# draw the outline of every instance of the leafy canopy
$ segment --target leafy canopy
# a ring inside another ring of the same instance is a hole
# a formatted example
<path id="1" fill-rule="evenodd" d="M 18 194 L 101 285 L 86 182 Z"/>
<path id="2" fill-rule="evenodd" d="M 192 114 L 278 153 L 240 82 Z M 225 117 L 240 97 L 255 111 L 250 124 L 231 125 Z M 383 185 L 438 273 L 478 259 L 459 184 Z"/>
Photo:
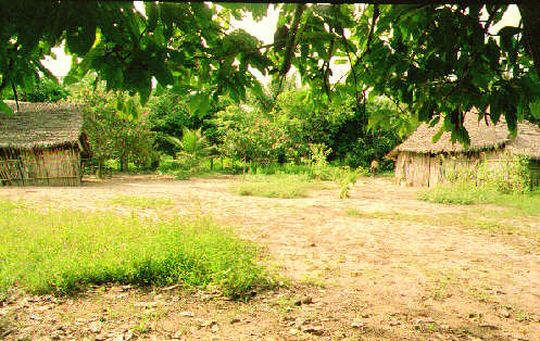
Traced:
<path id="1" fill-rule="evenodd" d="M 489 119 L 496 123 L 503 114 L 511 131 L 515 132 L 517 119 L 538 115 L 540 92 L 538 72 L 540 68 L 540 44 L 535 37 L 540 34 L 539 9 L 525 4 L 518 5 L 524 19 L 518 27 L 509 26 L 493 31 L 507 9 L 507 5 L 432 5 L 374 5 L 280 4 L 280 15 L 274 44 L 266 45 L 243 30 L 231 30 L 230 17 L 239 18 L 250 11 L 257 20 L 266 14 L 267 4 L 207 3 L 174 3 L 146 2 L 144 15 L 129 2 L 65 1 L 45 2 L 36 0 L 0 1 L 0 92 L 7 87 L 31 88 L 38 77 L 52 77 L 41 64 L 43 57 L 51 53 L 51 48 L 65 42 L 65 50 L 76 57 L 66 82 L 74 82 L 92 70 L 107 84 L 107 89 L 120 89 L 139 94 L 143 104 L 150 97 L 153 78 L 161 85 L 189 98 L 188 107 L 193 114 L 203 115 L 216 106 L 220 95 L 226 95 L 236 101 L 244 100 L 247 88 L 262 93 L 261 86 L 252 73 L 253 69 L 272 75 L 279 94 L 286 75 L 293 67 L 299 72 L 303 84 L 309 85 L 314 95 L 331 101 L 346 92 L 354 96 L 359 106 L 369 96 L 387 95 L 399 105 L 405 105 L 423 121 L 444 121 L 443 129 L 452 131 L 452 138 L 467 143 L 469 137 L 462 125 L 464 113 L 476 106 L 483 116 L 490 107 Z M 352 69 L 338 86 L 330 82 L 336 63 L 347 63 Z M 1 110 L 9 110 L 1 103 Z"/>

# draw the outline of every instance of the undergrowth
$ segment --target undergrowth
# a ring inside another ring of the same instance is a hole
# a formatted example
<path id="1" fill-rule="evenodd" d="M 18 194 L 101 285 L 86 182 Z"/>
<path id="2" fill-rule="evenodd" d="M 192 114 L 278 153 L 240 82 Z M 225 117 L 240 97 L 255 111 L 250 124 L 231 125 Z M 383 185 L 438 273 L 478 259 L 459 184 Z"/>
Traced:
<path id="1" fill-rule="evenodd" d="M 43 294 L 48 293 L 69 294 L 82 289 L 89 284 L 118 283 L 146 286 L 179 284 L 185 288 L 204 287 L 210 286 L 220 288 L 224 295 L 235 298 L 247 297 L 252 288 L 269 284 L 269 279 L 263 266 L 259 264 L 257 247 L 236 237 L 231 229 L 223 227 L 203 217 L 185 221 L 181 219 L 154 221 L 105 213 L 90 213 L 68 210 L 39 211 L 19 203 L 0 200 L 0 293 L 16 287 L 30 293 Z"/>

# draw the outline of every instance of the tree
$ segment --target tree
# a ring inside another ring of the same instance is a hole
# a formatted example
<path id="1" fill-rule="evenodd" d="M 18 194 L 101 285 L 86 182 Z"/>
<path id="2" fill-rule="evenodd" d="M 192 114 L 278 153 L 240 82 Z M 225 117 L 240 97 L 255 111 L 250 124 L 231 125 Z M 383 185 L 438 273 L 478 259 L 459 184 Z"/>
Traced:
<path id="1" fill-rule="evenodd" d="M 244 97 L 246 87 L 252 87 L 258 83 L 247 68 L 254 67 L 264 73 L 269 62 L 258 50 L 260 42 L 252 36 L 241 30 L 226 32 L 231 13 L 238 18 L 244 10 L 250 10 L 260 17 L 266 12 L 266 5 L 225 5 L 225 10 L 218 12 L 216 5 L 205 3 L 167 3 L 145 2 L 145 15 L 136 10 L 132 2 L 87 1 L 81 2 L 63 1 L 45 2 L 37 0 L 9 1 L 0 1 L 0 92 L 7 87 L 21 86 L 25 89 L 33 88 L 36 73 L 52 78 L 52 74 L 40 63 L 44 56 L 51 53 L 51 48 L 65 41 L 65 50 L 74 56 L 72 68 L 65 81 L 69 83 L 80 79 L 91 70 L 97 72 L 99 79 L 106 81 L 107 90 L 127 90 L 131 94 L 138 93 L 143 103 L 150 97 L 153 76 L 162 86 L 171 86 L 180 93 L 193 93 L 192 100 L 200 111 L 208 110 L 211 100 L 222 94 L 227 94 L 238 100 Z M 1 109 L 10 111 L 4 104 Z"/>
<path id="2" fill-rule="evenodd" d="M 422 120 L 435 124 L 441 118 L 444 122 L 443 129 L 452 131 L 452 138 L 465 143 L 469 141 L 467 132 L 463 127 L 463 114 L 474 106 L 484 115 L 490 106 L 489 119 L 496 123 L 503 114 L 511 131 L 515 132 L 517 120 L 529 115 L 532 107 L 537 107 L 540 98 L 539 73 L 535 72 L 533 60 L 539 60 L 535 48 L 537 44 L 532 35 L 540 24 L 532 20 L 523 20 L 519 27 L 505 27 L 493 33 L 491 28 L 501 20 L 508 5 L 436 5 L 423 3 L 416 5 L 365 5 L 358 15 L 353 5 L 321 5 L 304 7 L 300 5 L 285 5 L 282 15 L 283 22 L 298 25 L 295 40 L 297 50 L 292 59 L 283 52 L 277 52 L 276 58 L 285 61 L 289 60 L 301 73 L 303 81 L 318 89 L 329 98 L 341 96 L 340 92 L 329 84 L 328 79 L 332 71 L 331 63 L 332 57 L 351 65 L 351 71 L 346 78 L 345 85 L 338 90 L 353 94 L 359 104 L 367 100 L 367 91 L 371 96 L 384 95 L 392 99 L 399 105 L 404 104 Z M 531 9 L 531 13 L 537 13 L 537 9 Z M 295 18 L 300 12 L 301 18 Z M 302 12 L 295 11 L 301 7 Z"/>
<path id="3" fill-rule="evenodd" d="M 31 90 L 27 92 L 19 86 L 15 93 L 11 88 L 4 90 L 3 98 L 14 100 L 20 100 L 30 102 L 57 102 L 61 100 L 64 100 L 70 95 L 67 89 L 56 81 L 46 78 L 44 78 L 39 80 Z"/>
<path id="4" fill-rule="evenodd" d="M 174 156 L 180 151 L 180 146 L 169 139 L 170 135 L 176 138 L 180 137 L 184 128 L 189 128 L 191 129 L 200 127 L 199 117 L 190 114 L 185 96 L 178 95 L 170 91 L 165 91 L 157 96 L 153 96 L 148 104 L 148 121 L 150 129 L 156 133 L 156 146 L 158 151 Z"/>
<path id="5" fill-rule="evenodd" d="M 118 160 L 120 164 L 120 171 L 129 171 L 128 166 L 130 161 L 143 168 L 152 168 L 159 158 L 154 149 L 154 134 L 150 130 L 146 121 L 146 115 L 139 112 L 143 111 L 136 98 L 130 97 L 124 92 L 107 91 L 103 85 L 98 83 L 95 87 L 84 84 L 74 91 L 70 101 L 83 106 L 84 118 L 84 130 L 88 136 L 93 158 L 97 161 L 99 170 L 109 159 Z"/>
<path id="6" fill-rule="evenodd" d="M 492 28 L 501 19 L 508 6 L 495 4 L 434 4 L 423 2 L 417 5 L 371 5 L 285 4 L 281 6 L 277 42 L 266 46 L 243 30 L 229 31 L 230 16 L 239 17 L 249 11 L 258 19 L 265 13 L 267 5 L 224 3 L 221 7 L 208 3 L 174 3 L 145 2 L 145 16 L 129 2 L 15 1 L 0 1 L 0 91 L 8 87 L 31 88 L 37 74 L 50 75 L 39 61 L 63 40 L 67 51 L 76 57 L 66 81 L 71 82 L 94 70 L 106 83 L 108 89 L 121 89 L 139 93 L 143 104 L 149 98 L 153 76 L 160 84 L 189 97 L 189 107 L 201 114 L 216 106 L 221 94 L 238 101 L 244 99 L 248 87 L 259 93 L 262 89 L 250 71 L 250 67 L 273 74 L 279 90 L 291 67 L 295 66 L 304 82 L 319 96 L 339 97 L 343 90 L 355 96 L 358 108 L 366 99 L 367 93 L 388 96 L 398 103 L 407 105 L 422 121 L 444 120 L 443 129 L 452 131 L 452 138 L 466 143 L 469 137 L 462 124 L 464 113 L 473 106 L 479 108 L 483 114 L 490 105 L 489 119 L 495 122 L 504 115 L 511 131 L 515 131 L 517 120 L 530 114 L 531 108 L 539 106 L 540 47 L 537 38 L 540 30 L 538 6 L 523 3 L 518 6 L 524 19 L 518 27 L 505 27 L 493 33 Z M 329 81 L 334 60 L 349 64 L 352 70 L 346 78 L 344 87 L 334 87 Z"/>
<path id="7" fill-rule="evenodd" d="M 177 154 L 177 158 L 180 162 L 183 169 L 179 175 L 185 176 L 189 176 L 189 174 L 195 174 L 200 168 L 203 161 L 209 158 L 213 154 L 215 147 L 209 144 L 205 136 L 203 136 L 201 128 L 194 130 L 184 127 L 182 130 L 182 138 L 180 139 L 173 136 L 167 136 L 167 139 L 180 150 Z"/>

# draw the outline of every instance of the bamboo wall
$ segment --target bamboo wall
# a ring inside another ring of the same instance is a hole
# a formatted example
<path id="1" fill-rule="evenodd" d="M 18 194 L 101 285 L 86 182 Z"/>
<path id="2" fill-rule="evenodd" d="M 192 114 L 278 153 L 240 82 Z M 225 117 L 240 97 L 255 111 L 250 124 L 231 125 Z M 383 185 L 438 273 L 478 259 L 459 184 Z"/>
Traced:
<path id="1" fill-rule="evenodd" d="M 61 147 L 48 149 L 30 150 L 4 149 L 0 150 L 0 185 L 26 186 L 77 186 L 81 184 L 80 160 L 80 154 L 77 147 Z"/>
<path id="2" fill-rule="evenodd" d="M 531 160 L 530 162 L 531 176 L 531 185 L 534 187 L 540 187 L 540 160 Z"/>

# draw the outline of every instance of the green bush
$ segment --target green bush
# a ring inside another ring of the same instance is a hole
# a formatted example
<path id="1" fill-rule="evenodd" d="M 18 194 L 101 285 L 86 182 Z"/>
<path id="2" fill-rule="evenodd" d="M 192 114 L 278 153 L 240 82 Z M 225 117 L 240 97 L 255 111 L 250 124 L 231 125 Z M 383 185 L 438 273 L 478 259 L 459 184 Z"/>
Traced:
<path id="1" fill-rule="evenodd" d="M 331 148 L 327 148 L 324 144 L 310 144 L 309 146 L 311 154 L 311 158 L 310 162 L 311 168 L 311 172 L 315 179 L 320 180 L 326 180 L 331 177 L 329 171 L 329 165 L 327 159 L 328 155 L 332 152 Z"/>
<path id="2" fill-rule="evenodd" d="M 355 170 L 352 170 L 348 167 L 342 167 L 334 170 L 334 180 L 337 184 L 340 190 L 339 195 L 340 199 L 344 199 L 349 198 L 349 193 L 352 188 L 356 182 L 359 176 L 363 175 L 364 176 L 368 174 L 365 169 L 359 168 Z"/>
<path id="3" fill-rule="evenodd" d="M 66 210 L 52 210 L 44 212 L 12 202 L 0 201 L 0 291 L 16 287 L 28 292 L 40 294 L 49 293 L 67 294 L 82 289 L 89 284 L 117 283 L 143 285 L 160 285 L 180 284 L 185 288 L 213 286 L 219 287 L 226 296 L 242 297 L 248 294 L 253 288 L 267 283 L 264 268 L 257 262 L 258 252 L 255 246 L 236 237 L 232 230 L 220 226 L 205 217 L 192 220 L 176 219 L 159 221 L 101 213 L 97 214 Z"/>

